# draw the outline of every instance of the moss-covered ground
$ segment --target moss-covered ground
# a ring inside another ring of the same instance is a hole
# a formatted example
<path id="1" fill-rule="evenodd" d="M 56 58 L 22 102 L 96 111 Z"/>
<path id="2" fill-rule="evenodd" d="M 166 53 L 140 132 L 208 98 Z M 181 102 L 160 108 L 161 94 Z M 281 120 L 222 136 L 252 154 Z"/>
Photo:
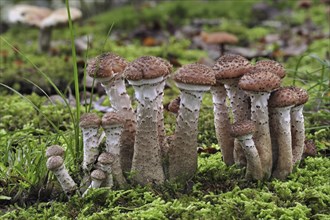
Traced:
<path id="1" fill-rule="evenodd" d="M 303 54 L 290 57 L 276 57 L 286 67 L 288 75 L 282 84 L 300 86 L 308 90 L 310 98 L 304 109 L 306 132 L 306 139 L 314 141 L 318 153 L 312 157 L 307 157 L 297 166 L 286 181 L 272 180 L 261 182 L 251 182 L 244 179 L 245 170 L 235 166 L 228 167 L 223 163 L 215 135 L 213 122 L 212 99 L 210 93 L 204 96 L 200 117 L 198 142 L 203 152 L 199 154 L 199 165 L 197 175 L 184 185 L 166 184 L 162 186 L 146 187 L 133 187 L 127 190 L 110 190 L 105 188 L 94 190 L 84 198 L 75 195 L 69 201 L 61 191 L 55 178 L 46 169 L 44 152 L 48 145 L 59 144 L 66 148 L 65 162 L 75 181 L 80 182 L 81 175 L 79 166 L 82 155 L 75 149 L 73 116 L 76 108 L 60 105 L 46 105 L 47 99 L 37 85 L 49 94 L 55 94 L 54 90 L 39 72 L 43 70 L 63 92 L 73 82 L 71 47 L 64 44 L 47 54 L 37 52 L 37 43 L 38 30 L 15 26 L 1 36 L 23 53 L 23 58 L 1 39 L 0 58 L 0 81 L 25 95 L 18 95 L 4 86 L 0 86 L 0 219 L 330 219 L 330 111 L 329 107 L 330 95 L 329 87 L 330 71 L 329 51 L 330 45 L 328 38 L 314 39 Z M 272 27 L 252 26 L 253 20 L 250 7 L 258 1 L 213 1 L 208 4 L 199 2 L 178 1 L 160 3 L 154 8 L 143 7 L 137 11 L 131 6 L 126 6 L 95 16 L 75 25 L 76 36 L 93 35 L 92 46 L 89 50 L 78 54 L 78 63 L 82 79 L 84 64 L 87 58 L 97 55 L 103 51 L 111 51 L 131 60 L 143 55 L 151 55 L 165 57 L 173 56 L 182 64 L 194 62 L 208 55 L 206 51 L 190 49 L 191 43 L 190 39 L 177 39 L 169 34 L 168 42 L 152 47 L 146 47 L 138 40 L 124 41 L 129 38 L 130 31 L 143 23 L 150 27 L 156 20 L 164 30 L 170 20 L 177 28 L 190 22 L 193 17 L 206 18 L 221 18 L 222 22 L 220 26 L 204 27 L 206 31 L 228 31 L 237 35 L 242 43 L 246 38 L 250 43 L 257 42 L 268 34 L 277 33 Z M 329 23 L 324 13 L 325 6 L 319 1 L 315 0 L 309 12 L 297 8 L 296 1 L 285 1 L 276 6 L 278 10 L 292 9 L 291 19 L 280 17 L 276 19 L 294 26 L 301 25 L 305 20 L 306 16 L 310 16 L 315 24 L 327 34 L 329 30 Z M 165 91 L 164 104 L 175 98 L 180 92 L 169 81 L 169 86 Z M 175 126 L 175 115 L 165 111 L 166 132 L 171 135 Z M 53 40 L 70 40 L 69 30 L 64 29 L 54 31 Z M 120 31 L 122 39 L 117 41 L 111 38 L 107 40 L 107 33 L 112 26 L 112 32 Z M 36 64 L 38 70 L 30 64 Z M 82 107 L 81 112 L 87 111 Z M 132 96 L 132 89 L 128 88 Z"/>

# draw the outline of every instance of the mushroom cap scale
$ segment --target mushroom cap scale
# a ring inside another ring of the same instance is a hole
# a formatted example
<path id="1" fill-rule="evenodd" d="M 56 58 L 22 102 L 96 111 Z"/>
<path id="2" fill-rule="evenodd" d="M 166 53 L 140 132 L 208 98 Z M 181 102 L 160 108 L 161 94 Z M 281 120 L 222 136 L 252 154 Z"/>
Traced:
<path id="1" fill-rule="evenodd" d="M 126 68 L 124 72 L 126 79 L 130 80 L 131 81 L 137 81 L 145 79 L 152 79 L 160 77 L 164 77 L 170 74 L 172 69 L 172 65 L 167 61 L 159 57 L 149 56 L 143 56 L 136 59 L 129 64 Z"/>
<path id="2" fill-rule="evenodd" d="M 275 74 L 271 72 L 267 71 L 256 71 L 258 72 L 249 73 L 242 76 L 239 81 L 238 86 L 242 89 L 247 91 L 258 92 L 270 92 L 279 87 L 281 82 L 281 79 Z"/>
<path id="3" fill-rule="evenodd" d="M 205 85 L 209 86 L 211 85 L 215 85 L 216 82 L 215 75 L 214 71 L 209 67 L 205 65 L 195 63 L 197 64 L 188 64 L 183 66 L 176 71 L 174 75 L 174 80 L 178 83 L 196 85 Z"/>
<path id="4" fill-rule="evenodd" d="M 63 157 L 64 156 L 64 152 L 65 152 L 63 148 L 61 146 L 57 145 L 51 145 L 53 146 L 49 146 L 46 151 L 46 157 L 48 158 L 52 156 L 59 156 Z"/>
<path id="5" fill-rule="evenodd" d="M 94 58 L 89 60 L 86 68 L 86 72 L 87 72 L 89 76 L 97 78 L 112 78 L 119 75 L 123 75 L 122 74 L 128 64 L 128 62 L 123 58 L 115 54 L 111 53 L 104 53 Z"/>
<path id="6" fill-rule="evenodd" d="M 297 106 L 305 104 L 308 101 L 309 97 L 309 96 L 306 90 L 297 87 L 291 86 L 290 89 L 294 91 L 297 94 L 298 98 L 296 105 Z"/>
<path id="7" fill-rule="evenodd" d="M 100 118 L 97 114 L 93 113 L 83 113 L 85 114 L 81 115 L 79 126 L 82 128 L 97 128 L 99 127 L 101 123 L 101 119 Z"/>
<path id="8" fill-rule="evenodd" d="M 106 175 L 105 174 L 102 170 L 96 169 L 97 170 L 93 170 L 91 174 L 91 178 L 95 180 L 104 180 L 106 179 Z"/>
<path id="9" fill-rule="evenodd" d="M 67 10 L 66 8 L 61 8 L 54 11 L 41 22 L 41 28 L 53 27 L 57 26 L 66 25 L 69 19 L 68 15 Z M 79 19 L 82 17 L 82 13 L 79 9 L 71 7 L 70 8 L 70 12 L 71 20 L 74 21 Z"/>
<path id="10" fill-rule="evenodd" d="M 47 168 L 52 171 L 53 171 L 62 166 L 64 162 L 63 158 L 60 156 L 53 156 L 49 157 L 46 163 Z"/>
<path id="11" fill-rule="evenodd" d="M 249 61 L 245 58 L 243 56 L 231 54 L 228 54 L 221 56 L 214 65 L 213 68 L 217 80 L 222 79 L 236 78 L 241 76 L 246 73 L 250 72 L 251 71 L 253 67 Z"/>
<path id="12" fill-rule="evenodd" d="M 299 97 L 298 96 L 290 87 L 282 87 L 272 92 L 269 99 L 268 103 L 269 107 L 277 108 L 280 107 L 285 107 L 292 106 L 296 105 L 297 102 Z"/>
<path id="13" fill-rule="evenodd" d="M 112 164 L 114 161 L 115 160 L 114 155 L 108 152 L 104 152 L 100 154 L 98 158 L 98 162 L 102 164 Z"/>
<path id="14" fill-rule="evenodd" d="M 250 120 L 242 120 L 244 121 L 239 121 L 234 123 L 231 127 L 231 131 L 230 132 L 233 137 L 237 137 L 244 136 L 249 134 L 253 134 L 256 130 L 256 128 L 254 122 Z"/>
<path id="15" fill-rule="evenodd" d="M 280 78 L 284 78 L 286 74 L 284 67 L 278 62 L 277 62 L 273 60 L 262 60 L 257 62 L 256 63 L 254 67 L 254 68 L 258 70 L 267 71 L 274 73 L 280 77 Z"/>
<path id="16" fill-rule="evenodd" d="M 115 112 L 109 112 L 105 114 L 104 114 L 102 118 L 102 127 L 116 125 L 123 125 L 124 121 L 124 118 L 119 114 L 121 113 Z"/>

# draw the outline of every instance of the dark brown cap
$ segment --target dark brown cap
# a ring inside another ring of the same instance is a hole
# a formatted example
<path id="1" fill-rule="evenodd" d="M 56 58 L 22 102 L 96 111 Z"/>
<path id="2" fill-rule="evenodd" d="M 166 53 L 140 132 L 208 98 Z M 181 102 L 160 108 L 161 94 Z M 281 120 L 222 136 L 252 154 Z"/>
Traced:
<path id="1" fill-rule="evenodd" d="M 152 56 L 143 56 L 139 58 L 130 63 L 125 70 L 124 74 L 125 74 L 126 79 L 134 81 L 136 81 L 144 79 L 152 79 L 164 76 L 164 77 L 170 74 L 172 69 L 172 65 L 167 61 L 161 58 Z"/>
<path id="2" fill-rule="evenodd" d="M 124 70 L 128 64 L 128 62 L 123 58 L 115 54 L 111 53 L 104 53 L 88 61 L 88 64 L 86 68 L 86 71 L 90 77 L 101 78 L 114 77 L 118 75 L 121 75 Z"/>
<path id="3" fill-rule="evenodd" d="M 280 63 L 273 60 L 262 60 L 255 63 L 255 69 L 263 71 L 268 71 L 274 73 L 280 77 L 280 78 L 284 78 L 286 74 L 286 72 L 284 68 Z"/>
<path id="4" fill-rule="evenodd" d="M 262 92 L 270 92 L 279 87 L 281 83 L 281 79 L 275 74 L 271 72 L 267 71 L 256 71 L 258 72 L 250 73 L 246 74 L 241 77 L 238 84 L 240 88 L 247 91 Z"/>
<path id="5" fill-rule="evenodd" d="M 222 79 L 236 78 L 241 76 L 246 73 L 250 72 L 250 71 L 253 67 L 247 59 L 242 56 L 238 55 L 231 54 L 227 54 L 222 56 L 221 56 L 217 61 L 213 67 L 215 74 L 217 80 Z"/>
<path id="6" fill-rule="evenodd" d="M 269 107 L 275 108 L 284 107 L 293 106 L 297 103 L 298 99 L 298 95 L 289 87 L 282 87 L 272 92 L 269 99 L 268 103 Z"/>
<path id="7" fill-rule="evenodd" d="M 114 155 L 108 152 L 104 152 L 100 154 L 98 158 L 98 162 L 105 165 L 112 164 L 114 161 L 115 160 Z"/>
<path id="8" fill-rule="evenodd" d="M 65 152 L 63 148 L 61 146 L 57 145 L 51 145 L 53 146 L 49 146 L 46 151 L 46 157 L 48 158 L 52 156 L 59 156 L 63 157 L 64 156 L 64 152 Z"/>
<path id="9" fill-rule="evenodd" d="M 253 134 L 256 130 L 256 128 L 254 122 L 250 120 L 242 120 L 244 121 L 239 121 L 233 124 L 232 124 L 230 133 L 233 137 L 237 137 L 244 136 L 249 134 Z"/>
<path id="10" fill-rule="evenodd" d="M 91 174 L 91 178 L 95 180 L 99 180 L 101 181 L 106 179 L 106 175 L 105 174 L 102 170 L 96 169 L 97 170 L 93 170 Z"/>
<path id="11" fill-rule="evenodd" d="M 48 169 L 52 171 L 56 170 L 58 168 L 63 165 L 64 161 L 62 157 L 60 156 L 53 156 L 49 157 L 46 164 L 47 168 Z"/>
<path id="12" fill-rule="evenodd" d="M 209 67 L 205 65 L 201 64 L 187 64 L 177 70 L 174 75 L 174 80 L 177 82 L 186 84 L 201 85 L 213 85 L 216 83 L 214 71 Z"/>
<path id="13" fill-rule="evenodd" d="M 80 118 L 80 122 L 79 126 L 82 128 L 97 128 L 99 127 L 101 123 L 101 119 L 100 118 L 97 114 L 93 113 L 84 113 Z"/>
<path id="14" fill-rule="evenodd" d="M 119 113 L 115 112 L 109 112 L 105 114 L 104 114 L 102 118 L 102 127 L 105 127 L 113 125 L 122 125 L 124 123 L 124 119 L 123 118 Z"/>
<path id="15" fill-rule="evenodd" d="M 309 96 L 306 90 L 298 87 L 292 86 L 289 88 L 294 91 L 297 95 L 298 96 L 298 100 L 296 104 L 296 106 L 305 104 L 308 101 L 309 97 Z"/>

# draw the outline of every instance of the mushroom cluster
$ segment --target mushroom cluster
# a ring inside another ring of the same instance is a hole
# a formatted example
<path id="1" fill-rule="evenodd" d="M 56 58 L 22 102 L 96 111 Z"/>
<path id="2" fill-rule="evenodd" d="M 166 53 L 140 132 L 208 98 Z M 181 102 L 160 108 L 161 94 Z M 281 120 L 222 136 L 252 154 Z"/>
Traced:
<path id="1" fill-rule="evenodd" d="M 200 108 L 203 94 L 210 90 L 213 98 L 216 134 L 222 153 L 224 162 L 228 165 L 236 164 L 246 167 L 246 178 L 257 180 L 267 179 L 271 177 L 285 179 L 292 171 L 293 165 L 301 160 L 304 147 L 304 129 L 302 111 L 303 104 L 309 99 L 306 90 L 294 87 L 281 87 L 281 80 L 285 75 L 285 71 L 281 64 L 271 60 L 259 61 L 254 65 L 242 56 L 229 54 L 220 57 L 213 67 L 195 63 L 185 65 L 177 69 L 172 77 L 181 92 L 180 96 L 169 104 L 169 109 L 176 114 L 176 128 L 173 135 L 167 137 L 164 130 L 163 95 L 165 83 L 172 71 L 171 63 L 161 58 L 152 56 L 143 56 L 129 63 L 124 58 L 112 53 L 106 53 L 89 60 L 87 68 L 87 73 L 103 85 L 114 111 L 104 114 L 101 119 L 96 113 L 86 113 L 81 116 L 80 123 L 84 144 L 84 156 L 82 166 L 85 176 L 81 185 L 86 193 L 89 188 L 110 187 L 126 188 L 130 184 L 148 185 L 153 184 L 161 184 L 167 181 L 184 183 L 194 176 L 197 169 L 197 128 Z M 65 192 L 69 194 L 77 188 L 63 165 L 63 150 L 58 146 L 51 146 L 46 155 L 51 158 L 47 164 L 50 170 L 54 171 Z M 136 111 L 132 109 L 131 100 L 126 91 L 125 79 L 134 88 L 137 105 Z M 104 133 L 106 138 L 104 152 L 100 148 L 100 128 Z"/>

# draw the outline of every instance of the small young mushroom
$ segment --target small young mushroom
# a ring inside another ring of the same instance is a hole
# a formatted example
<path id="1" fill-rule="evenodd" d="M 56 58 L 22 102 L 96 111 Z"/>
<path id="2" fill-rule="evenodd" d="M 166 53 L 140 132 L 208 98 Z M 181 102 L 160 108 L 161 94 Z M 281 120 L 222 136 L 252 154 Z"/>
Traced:
<path id="1" fill-rule="evenodd" d="M 89 175 L 90 170 L 92 169 L 95 162 L 99 154 L 98 143 L 98 130 L 101 124 L 101 119 L 94 113 L 86 113 L 82 115 L 81 116 L 79 125 L 82 131 L 83 137 L 83 147 L 84 155 L 83 160 L 82 167 L 85 173 Z"/>
<path id="2" fill-rule="evenodd" d="M 49 146 L 46 151 L 46 157 L 48 158 L 52 156 L 59 156 L 63 158 L 65 150 L 64 152 L 64 150 L 61 146 L 57 145 L 51 145 L 53 146 Z"/>
<path id="3" fill-rule="evenodd" d="M 69 196 L 73 194 L 76 190 L 77 188 L 76 184 L 69 174 L 66 168 L 65 167 L 63 158 L 60 156 L 50 156 L 47 161 L 46 165 L 48 169 L 49 170 L 53 172 L 60 184 L 64 192 Z"/>
<path id="4" fill-rule="evenodd" d="M 163 83 L 170 71 L 169 65 L 165 63 L 162 59 L 155 57 L 147 56 L 143 56 L 130 63 L 125 70 L 125 74 L 126 78 L 133 87 L 135 91 L 135 96 L 138 102 L 137 113 L 137 124 L 132 165 L 132 171 L 134 174 L 132 178 L 136 183 L 143 185 L 154 183 L 159 184 L 164 182 L 165 178 L 162 166 L 162 161 L 161 148 L 159 138 L 159 114 L 161 102 L 158 97 L 162 96 Z"/>
<path id="5" fill-rule="evenodd" d="M 246 178 L 248 179 L 252 178 L 256 180 L 260 180 L 264 177 L 261 165 L 261 163 L 257 148 L 256 147 L 252 138 L 253 138 L 253 133 L 255 132 L 256 128 L 254 122 L 250 120 L 246 120 L 242 121 L 236 122 L 232 125 L 231 130 L 231 135 L 237 139 L 241 145 L 247 160 L 246 174 Z"/>
<path id="6" fill-rule="evenodd" d="M 272 150 L 270 134 L 269 127 L 268 104 L 268 100 L 271 92 L 280 86 L 281 81 L 279 77 L 271 72 L 265 71 L 255 71 L 257 72 L 250 73 L 243 75 L 238 84 L 240 88 L 250 95 L 251 103 L 251 120 L 255 123 L 256 127 L 256 131 L 254 135 L 254 141 L 258 150 L 259 155 L 261 162 L 262 168 L 266 179 L 271 176 L 272 166 Z"/>
<path id="7" fill-rule="evenodd" d="M 89 75 L 97 80 L 102 85 L 106 92 L 108 96 L 113 109 L 117 112 L 120 112 L 124 118 L 125 122 L 124 125 L 124 129 L 121 137 L 120 144 L 121 164 L 122 168 L 125 172 L 129 172 L 131 168 L 134 148 L 134 141 L 136 126 L 136 117 L 131 105 L 131 101 L 126 91 L 124 76 L 123 72 L 126 67 L 128 63 L 125 59 L 115 54 L 111 53 L 104 53 L 88 61 L 88 64 L 86 70 Z"/>
<path id="8" fill-rule="evenodd" d="M 101 170 L 100 169 L 96 169 L 91 172 L 91 183 L 85 192 L 84 192 L 82 196 L 84 197 L 88 192 L 90 188 L 100 188 L 101 184 L 105 181 L 107 177 L 105 173 Z"/>
<path id="9" fill-rule="evenodd" d="M 178 96 L 178 97 L 171 101 L 168 105 L 168 111 L 173 113 L 176 114 L 179 112 L 180 102 L 180 96 Z"/>
<path id="10" fill-rule="evenodd" d="M 99 169 L 103 171 L 106 175 L 106 179 L 104 185 L 104 186 L 112 188 L 114 184 L 113 181 L 112 169 L 111 164 L 113 164 L 114 160 L 115 160 L 112 154 L 111 154 L 107 152 L 104 152 L 99 155 L 98 160 Z"/>
<path id="11" fill-rule="evenodd" d="M 301 159 L 304 151 L 305 131 L 304 123 L 303 108 L 304 104 L 307 102 L 309 97 L 307 91 L 301 88 L 295 87 L 291 87 L 291 88 L 298 96 L 298 100 L 296 104 L 291 110 L 291 124 L 292 144 L 293 164 L 294 164 L 298 163 Z"/>
<path id="12" fill-rule="evenodd" d="M 216 82 L 214 73 L 211 68 L 201 64 L 188 64 L 178 69 L 174 76 L 174 80 L 181 91 L 180 100 L 180 106 L 177 119 L 176 129 L 174 135 L 174 140 L 171 141 L 169 152 L 169 179 L 181 182 L 185 182 L 195 174 L 197 167 L 197 150 L 198 120 L 201 102 L 203 93 L 209 90 L 211 86 L 215 84 Z"/>
<path id="13" fill-rule="evenodd" d="M 113 175 L 114 177 L 117 181 L 120 187 L 124 187 L 127 184 L 124 176 L 120 161 L 122 156 L 120 150 L 120 140 L 123 129 L 124 120 L 120 113 L 112 112 L 107 112 L 102 118 L 102 128 L 104 129 L 106 136 L 106 152 L 111 155 L 113 161 L 111 162 L 111 166 L 113 171 Z M 104 154 L 105 157 L 108 154 Z M 109 154 L 108 157 L 110 157 Z M 99 159 L 100 161 L 100 156 Z M 102 156 L 101 159 L 103 158 Z"/>
<path id="14" fill-rule="evenodd" d="M 292 158 L 292 148 L 291 125 L 290 110 L 296 103 L 299 97 L 288 87 L 283 87 L 271 93 L 268 104 L 269 108 L 269 120 L 271 136 L 273 152 L 273 162 L 274 166 L 273 177 L 281 179 L 285 179 L 292 171 L 293 167 Z"/>

